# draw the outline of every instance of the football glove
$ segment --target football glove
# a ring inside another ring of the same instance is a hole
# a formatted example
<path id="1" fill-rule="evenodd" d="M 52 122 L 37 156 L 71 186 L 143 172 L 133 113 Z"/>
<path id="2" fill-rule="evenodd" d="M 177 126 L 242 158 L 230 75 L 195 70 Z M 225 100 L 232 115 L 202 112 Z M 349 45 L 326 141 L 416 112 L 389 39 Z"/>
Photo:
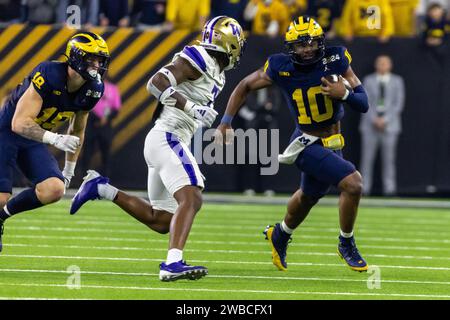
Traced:
<path id="1" fill-rule="evenodd" d="M 58 134 L 48 131 L 46 131 L 43 137 L 43 142 L 52 145 L 57 148 L 63 151 L 68 152 L 75 153 L 78 148 L 80 145 L 80 141 L 79 137 L 68 135 Z"/>
<path id="2" fill-rule="evenodd" d="M 199 106 L 189 101 L 187 101 L 185 106 L 184 109 L 185 112 L 195 119 L 199 120 L 203 125 L 207 127 L 211 127 L 214 121 L 218 114 L 214 109 L 208 106 Z"/>

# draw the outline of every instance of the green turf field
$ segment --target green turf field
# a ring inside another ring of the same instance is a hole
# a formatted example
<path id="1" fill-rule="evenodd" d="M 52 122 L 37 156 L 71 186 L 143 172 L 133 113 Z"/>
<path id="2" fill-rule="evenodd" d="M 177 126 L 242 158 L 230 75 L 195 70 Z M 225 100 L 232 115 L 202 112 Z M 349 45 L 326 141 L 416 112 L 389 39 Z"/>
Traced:
<path id="1" fill-rule="evenodd" d="M 281 221 L 285 210 L 285 206 L 237 205 L 205 204 L 195 222 L 184 255 L 188 263 L 206 265 L 209 269 L 209 276 L 197 281 L 181 280 L 171 284 L 158 281 L 159 264 L 166 256 L 168 237 L 151 231 L 121 211 L 110 202 L 90 202 L 73 217 L 68 214 L 69 202 L 65 200 L 57 204 L 12 218 L 6 224 L 3 251 L 0 255 L 0 298 L 115 299 L 365 299 L 450 299 L 450 211 L 442 209 L 360 208 L 357 224 L 356 238 L 359 249 L 370 265 L 379 267 L 368 273 L 354 272 L 344 264 L 336 254 L 338 227 L 337 207 L 317 206 L 304 223 L 295 233 L 288 251 L 289 271 L 279 272 L 272 264 L 269 246 L 262 233 L 266 225 Z M 376 281 L 379 274 L 381 282 Z"/>

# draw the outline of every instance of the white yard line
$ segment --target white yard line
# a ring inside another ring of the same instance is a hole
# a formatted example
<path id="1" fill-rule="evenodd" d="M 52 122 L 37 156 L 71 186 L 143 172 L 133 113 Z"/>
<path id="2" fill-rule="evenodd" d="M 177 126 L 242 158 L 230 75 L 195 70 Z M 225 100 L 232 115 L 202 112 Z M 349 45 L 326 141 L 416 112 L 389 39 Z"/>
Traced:
<path id="1" fill-rule="evenodd" d="M 368 279 L 353 279 L 331 278 L 309 277 L 294 277 L 288 276 L 284 277 L 274 276 L 251 276 L 227 275 L 213 274 L 215 275 L 208 275 L 208 278 L 242 279 L 250 279 L 285 280 L 308 281 L 326 281 L 349 282 L 361 282 L 366 283 Z M 87 274 L 99 275 L 142 276 L 158 276 L 158 273 L 147 273 L 125 272 L 90 271 L 80 270 L 80 275 Z M 31 269 L 19 269 L 10 268 L 6 269 L 0 269 L 0 272 L 25 273 L 49 273 L 68 274 L 67 270 L 53 270 Z M 382 279 L 381 282 L 384 283 L 418 284 L 427 284 L 450 285 L 450 282 L 438 281 L 426 281 L 408 280 Z"/>
<path id="2" fill-rule="evenodd" d="M 137 286 L 115 286 L 93 285 L 82 285 L 82 288 L 98 289 L 129 290 L 159 291 L 207 292 L 243 293 L 280 294 L 317 295 L 348 296 L 373 296 L 384 297 L 388 296 L 395 297 L 406 297 L 429 298 L 442 298 L 446 299 L 450 298 L 450 295 L 439 295 L 431 294 L 433 295 L 421 294 L 390 294 L 376 293 L 354 292 L 327 292 L 305 291 L 288 291 L 266 290 L 232 290 L 220 289 L 198 288 L 167 288 L 159 287 L 161 288 Z M 61 284 L 37 284 L 15 283 L 0 283 L 0 286 L 8 286 L 39 287 L 58 287 L 67 288 L 67 285 Z"/>
<path id="3" fill-rule="evenodd" d="M 6 254 L 2 254 L 1 258 L 21 258 L 44 259 L 56 259 L 79 260 L 94 260 L 117 261 L 136 261 L 161 262 L 161 259 L 141 258 L 129 258 L 109 257 L 87 256 L 54 256 L 32 255 Z M 203 260 L 191 259 L 190 262 L 195 263 L 204 263 L 233 264 L 249 265 L 253 264 L 258 265 L 271 265 L 271 262 L 253 261 L 231 261 Z M 392 265 L 377 265 L 378 267 L 383 268 L 405 269 L 424 270 L 450 271 L 450 267 L 440 267 L 418 266 Z M 319 263 L 300 263 L 290 262 L 289 265 L 302 266 L 313 266 L 336 267 L 342 267 L 343 263 L 339 264 Z"/>
<path id="4" fill-rule="evenodd" d="M 158 243 L 165 243 L 169 240 L 163 239 L 133 238 L 111 237 L 100 237 L 78 236 L 59 236 L 37 235 L 26 235 L 12 234 L 10 235 L 4 235 L 5 239 L 9 238 L 14 239 L 42 239 L 65 240 L 103 241 L 114 242 L 128 242 L 151 243 L 155 242 Z M 450 248 L 435 247 L 413 246 L 368 245 L 364 243 L 363 247 L 367 248 L 382 249 L 397 250 L 440 251 L 438 252 L 446 251 L 450 251 Z M 232 241 L 222 241 L 200 240 L 190 239 L 188 243 L 197 244 L 220 245 L 231 245 L 254 246 L 263 246 L 267 247 L 267 242 L 262 240 L 262 237 L 260 242 Z M 295 247 L 332 247 L 336 246 L 337 242 L 332 244 L 308 243 L 302 242 L 303 243 L 294 242 L 289 245 Z M 395 242 L 395 240 L 391 238 L 373 238 L 378 241 Z M 206 235 L 203 233 L 191 232 L 190 235 Z M 316 238 L 313 236 L 301 236 L 300 238 L 308 239 L 309 238 Z M 4 246 L 8 246 L 7 245 L 4 241 Z M 422 242 L 426 242 L 425 238 Z"/>
<path id="5" fill-rule="evenodd" d="M 80 228 L 58 227 L 48 227 L 30 226 L 26 227 L 14 226 L 10 230 L 47 231 L 81 232 L 88 232 L 99 233 L 112 232 L 122 234 L 127 234 L 146 235 L 153 231 L 147 230 L 135 230 L 125 229 L 113 230 L 102 228 Z M 437 243 L 441 244 L 446 243 L 450 244 L 450 239 L 425 239 L 415 238 L 411 239 L 399 238 L 388 238 L 382 237 L 386 239 L 391 239 L 388 241 L 430 243 Z M 298 233 L 305 232 L 311 232 L 324 234 L 329 233 L 338 234 L 338 228 L 321 228 L 307 227 L 299 228 Z M 396 230 L 373 230 L 361 228 L 357 228 L 356 232 L 372 234 L 395 234 L 407 232 L 408 231 Z M 253 232 L 261 233 L 263 228 L 258 226 L 250 228 L 243 226 L 227 226 L 226 228 L 230 229 L 246 231 L 249 233 L 255 233 Z M 224 229 L 224 226 L 220 225 L 200 224 L 196 223 L 193 227 L 193 230 L 200 229 L 205 229 L 209 230 L 214 229 Z M 422 232 L 418 231 L 413 233 L 417 235 L 432 236 L 436 236 L 439 234 L 433 231 L 427 232 Z M 442 233 L 448 237 L 450 233 Z"/>
<path id="6" fill-rule="evenodd" d="M 159 251 L 166 252 L 167 248 L 136 247 L 130 247 L 98 246 L 61 245 L 39 245 L 33 244 L 32 248 L 59 248 L 91 250 L 103 250 L 126 251 L 141 251 L 145 252 L 152 251 Z M 443 257 L 404 255 L 369 254 L 364 254 L 365 257 L 396 259 L 430 260 L 442 260 L 449 261 L 450 257 Z M 189 252 L 208 253 L 241 254 L 267 254 L 268 250 L 225 250 L 213 249 L 209 250 L 201 249 L 195 249 L 189 248 Z M 336 253 L 323 252 L 295 251 L 289 251 L 289 255 L 310 256 L 336 256 Z M 31 247 L 31 244 L 25 244 L 13 243 L 7 245 L 10 247 Z"/>
<path id="7" fill-rule="evenodd" d="M 372 241 L 395 242 L 420 243 L 427 243 L 450 244 L 450 239 L 440 239 L 416 238 L 418 237 L 410 238 L 380 237 L 371 237 L 363 236 L 359 238 L 362 241 Z M 194 230 L 189 234 L 195 236 L 199 235 L 204 236 L 218 237 L 241 238 L 247 238 L 262 239 L 262 228 L 260 228 L 260 232 L 239 233 L 233 232 L 198 232 Z M 312 239 L 335 240 L 337 237 L 330 236 L 306 235 L 301 233 L 305 230 L 302 228 L 297 231 L 293 236 L 296 240 L 297 238 L 304 239 Z M 21 230 L 26 230 L 30 230 L 30 228 L 42 228 L 40 227 L 28 227 L 24 229 L 24 227 L 20 227 L 12 226 L 12 231 L 14 235 L 14 229 Z M 137 234 L 150 234 L 153 232 L 149 230 L 141 231 L 137 230 Z M 76 228 L 73 231 L 78 233 L 80 230 L 89 231 L 92 230 L 87 228 L 80 229 Z M 124 232 L 127 230 L 122 230 L 118 233 L 129 233 L 131 232 Z M 65 231 L 71 231 L 75 228 L 65 228 L 65 229 L 70 229 Z M 101 232 L 103 233 L 107 230 L 103 230 L 99 231 L 92 231 L 95 232 Z M 134 230 L 130 233 L 136 232 L 136 230 Z M 93 230 L 99 230 L 98 228 Z M 108 232 L 112 232 L 109 229 Z M 436 235 L 435 233 L 432 234 Z"/>
<path id="8" fill-rule="evenodd" d="M 62 222 L 67 223 L 94 225 L 127 226 L 135 226 L 141 224 L 127 215 L 120 218 L 114 218 L 106 217 L 101 214 L 95 217 L 89 216 L 71 217 L 60 215 L 52 217 L 51 218 L 47 215 L 41 215 L 32 215 L 20 216 L 20 218 L 16 219 L 16 223 L 58 223 Z M 403 226 L 407 225 L 423 227 L 424 226 L 431 226 L 445 228 L 446 226 L 441 219 L 434 219 L 389 219 L 390 227 Z M 317 226 L 332 227 L 338 224 L 338 217 L 336 213 L 336 218 L 326 217 L 314 217 L 313 215 L 306 220 L 302 226 L 309 226 L 307 225 Z M 242 217 L 238 219 L 238 225 L 254 225 L 265 224 L 266 217 L 260 217 L 249 214 L 243 219 Z M 221 225 L 230 223 L 230 220 L 217 218 L 212 214 L 207 213 L 201 216 L 197 221 L 208 221 L 208 223 L 217 224 Z M 373 219 L 362 217 L 359 217 L 360 225 L 386 225 L 386 218 Z M 282 215 L 280 215 L 279 220 L 282 220 Z M 267 221 L 268 224 L 274 221 Z M 450 224 L 450 219 L 447 223 Z"/>

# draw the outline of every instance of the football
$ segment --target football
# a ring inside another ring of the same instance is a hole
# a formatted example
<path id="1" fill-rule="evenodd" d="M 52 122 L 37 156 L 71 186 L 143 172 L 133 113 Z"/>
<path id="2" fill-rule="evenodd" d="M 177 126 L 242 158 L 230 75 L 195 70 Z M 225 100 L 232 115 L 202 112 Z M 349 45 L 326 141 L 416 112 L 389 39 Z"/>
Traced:
<path id="1" fill-rule="evenodd" d="M 352 88 L 349 82 L 345 78 L 340 75 L 335 74 L 331 74 L 324 77 L 330 82 L 333 83 L 338 82 L 339 77 L 340 78 L 342 79 L 345 86 L 349 91 L 352 91 Z"/>

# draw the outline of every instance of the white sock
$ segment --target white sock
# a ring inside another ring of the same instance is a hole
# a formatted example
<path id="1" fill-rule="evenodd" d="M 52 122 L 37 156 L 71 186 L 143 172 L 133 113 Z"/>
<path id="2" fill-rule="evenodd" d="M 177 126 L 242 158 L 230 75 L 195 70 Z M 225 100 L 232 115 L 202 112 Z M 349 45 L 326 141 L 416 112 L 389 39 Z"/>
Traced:
<path id="1" fill-rule="evenodd" d="M 106 199 L 113 201 L 115 198 L 118 192 L 118 189 L 111 185 L 107 183 L 108 184 L 98 184 L 98 192 L 101 198 Z"/>
<path id="2" fill-rule="evenodd" d="M 168 265 L 174 262 L 178 262 L 178 261 L 182 260 L 183 256 L 183 251 L 178 249 L 170 249 L 168 252 L 166 263 Z"/>
<path id="3" fill-rule="evenodd" d="M 351 238 L 353 235 L 353 231 L 349 232 L 351 233 L 346 233 L 341 230 L 340 231 L 340 235 L 345 238 Z"/>
<path id="4" fill-rule="evenodd" d="M 284 219 L 281 224 L 281 229 L 288 234 L 292 235 L 291 234 L 293 233 L 294 229 L 289 228 L 285 223 Z"/>

